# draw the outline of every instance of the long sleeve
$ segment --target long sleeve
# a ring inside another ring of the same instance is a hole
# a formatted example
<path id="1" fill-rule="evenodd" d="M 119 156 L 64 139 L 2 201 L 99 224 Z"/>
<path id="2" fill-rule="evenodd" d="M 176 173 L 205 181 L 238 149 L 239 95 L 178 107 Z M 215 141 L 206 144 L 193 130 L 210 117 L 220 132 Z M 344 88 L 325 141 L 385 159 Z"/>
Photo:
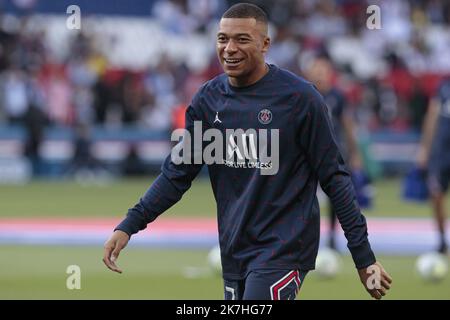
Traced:
<path id="1" fill-rule="evenodd" d="M 202 164 L 194 164 L 194 153 L 191 149 L 191 159 L 190 164 L 186 163 L 176 164 L 172 161 L 171 155 L 168 156 L 162 166 L 161 173 L 146 192 L 140 200 L 134 207 L 129 209 L 126 218 L 117 226 L 115 230 L 120 230 L 125 232 L 130 236 L 145 228 L 160 215 L 180 200 L 185 192 L 190 188 L 192 182 L 202 168 Z M 186 112 L 186 132 L 192 137 L 194 137 L 194 121 L 200 120 L 196 114 L 193 107 L 189 106 Z M 192 148 L 189 142 L 193 141 L 189 139 L 183 139 L 182 143 L 186 143 L 185 148 Z"/>
<path id="2" fill-rule="evenodd" d="M 361 213 L 349 172 L 346 167 L 336 142 L 328 112 L 327 107 L 319 93 L 313 87 L 302 99 L 302 103 L 303 109 L 301 113 L 300 128 L 299 136 L 300 144 L 306 154 L 307 160 L 317 176 L 322 188 L 329 197 L 348 241 L 347 245 L 351 253 L 356 266 L 359 269 L 364 268 L 372 264 L 376 261 L 374 254 L 371 249 L 368 239 L 367 226 L 365 217 Z"/>

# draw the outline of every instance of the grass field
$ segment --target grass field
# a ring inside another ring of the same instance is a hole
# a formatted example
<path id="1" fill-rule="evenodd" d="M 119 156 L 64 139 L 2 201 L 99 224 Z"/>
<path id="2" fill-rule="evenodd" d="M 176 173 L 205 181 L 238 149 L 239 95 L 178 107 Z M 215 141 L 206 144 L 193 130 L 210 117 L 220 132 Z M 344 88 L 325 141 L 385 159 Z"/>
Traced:
<path id="1" fill-rule="evenodd" d="M 131 248 L 123 252 L 118 264 L 125 271 L 121 275 L 107 271 L 101 261 L 102 247 L 89 247 L 79 248 L 6 246 L 1 248 L 2 259 L 0 263 L 0 299 L 223 299 L 221 277 L 207 272 L 206 251 L 176 251 L 172 250 L 162 251 Z M 394 278 L 394 285 L 387 299 L 450 299 L 450 278 L 438 284 L 424 283 L 414 272 L 414 258 L 381 257 L 381 260 Z M 322 280 L 312 272 L 307 276 L 299 299 L 370 299 L 359 282 L 357 275 L 350 258 L 345 256 L 343 269 L 337 278 L 330 280 Z M 67 290 L 66 285 L 66 267 L 75 264 L 81 268 L 81 290 Z M 196 268 L 206 271 L 196 277 L 186 277 L 186 270 Z"/>
<path id="2" fill-rule="evenodd" d="M 124 270 L 124 274 L 120 275 L 111 272 L 102 265 L 102 247 L 77 247 L 7 246 L 0 246 L 0 299 L 222 299 L 222 279 L 208 272 L 206 261 L 207 252 L 200 250 L 154 250 L 131 247 L 125 250 L 119 260 L 119 264 Z M 25 186 L 0 186 L 0 217 L 117 217 L 119 221 L 126 211 L 151 184 L 151 178 L 114 182 L 106 185 L 82 187 L 72 182 L 34 182 Z M 415 274 L 414 267 L 416 257 L 385 257 L 379 257 L 394 279 L 394 285 L 387 299 L 450 299 L 450 278 L 435 284 L 425 283 Z M 306 279 L 299 299 L 369 299 L 358 279 L 350 257 L 345 255 L 343 270 L 336 279 L 324 281 L 318 278 L 312 272 Z M 410 204 L 400 201 L 399 181 L 387 180 L 376 183 L 377 199 L 373 209 L 365 212 L 367 216 L 385 216 L 409 217 L 430 216 L 430 209 L 425 205 Z M 165 213 L 173 217 L 202 216 L 215 217 L 215 206 L 208 180 L 198 180 L 181 202 Z M 66 285 L 66 268 L 70 265 L 78 265 L 81 269 L 81 290 L 67 290 Z M 204 271 L 194 277 L 185 273 L 190 270 Z"/>
<path id="3" fill-rule="evenodd" d="M 117 180 L 107 184 L 82 186 L 72 182 L 58 182 L 36 181 L 25 186 L 8 186 L 0 185 L 0 193 L 3 201 L 0 201 L 0 217 L 37 217 L 41 216 L 54 217 L 74 216 L 79 217 L 122 217 L 130 206 L 134 204 L 150 185 L 153 178 L 140 179 Z M 401 189 L 399 180 L 382 180 L 375 183 L 376 195 L 373 208 L 364 212 L 369 216 L 382 216 L 412 217 L 429 216 L 431 212 L 426 204 L 406 203 L 401 200 Z M 190 190 L 186 193 L 182 200 L 166 212 L 165 215 L 178 216 L 214 216 L 216 211 L 213 196 L 208 179 L 197 179 Z M 450 196 L 447 202 L 450 208 Z"/>

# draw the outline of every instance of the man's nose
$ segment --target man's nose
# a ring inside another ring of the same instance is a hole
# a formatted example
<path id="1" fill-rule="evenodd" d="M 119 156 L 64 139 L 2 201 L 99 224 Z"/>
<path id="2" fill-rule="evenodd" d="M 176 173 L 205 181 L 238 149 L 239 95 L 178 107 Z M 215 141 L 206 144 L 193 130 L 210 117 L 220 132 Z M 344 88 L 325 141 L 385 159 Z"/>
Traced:
<path id="1" fill-rule="evenodd" d="M 229 40 L 225 48 L 225 52 L 230 53 L 236 52 L 237 51 L 237 47 L 234 41 L 233 40 Z"/>

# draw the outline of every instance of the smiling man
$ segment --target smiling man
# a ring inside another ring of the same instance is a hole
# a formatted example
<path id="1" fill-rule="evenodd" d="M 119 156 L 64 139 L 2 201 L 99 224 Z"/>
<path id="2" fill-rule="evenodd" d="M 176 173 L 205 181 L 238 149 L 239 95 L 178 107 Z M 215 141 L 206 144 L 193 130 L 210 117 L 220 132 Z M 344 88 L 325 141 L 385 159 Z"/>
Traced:
<path id="1" fill-rule="evenodd" d="M 287 71 L 265 63 L 265 53 L 269 50 L 268 23 L 266 15 L 259 7 L 249 4 L 236 4 L 222 16 L 217 37 L 217 53 L 224 70 L 223 74 L 205 83 L 196 94 L 186 112 L 186 132 L 195 139 L 194 129 L 200 126 L 207 136 L 225 140 L 228 149 L 223 152 L 228 159 L 208 164 L 208 170 L 217 206 L 218 227 L 224 283 L 225 299 L 295 299 L 308 271 L 314 269 L 319 245 L 320 229 L 319 207 L 316 195 L 318 181 L 331 200 L 348 241 L 348 245 L 363 285 L 374 298 L 380 299 L 390 287 L 391 278 L 376 260 L 368 240 L 366 221 L 359 208 L 350 176 L 337 146 L 325 103 L 312 84 Z M 178 163 L 169 155 L 162 167 L 161 173 L 139 202 L 131 209 L 106 243 L 103 261 L 111 270 L 121 273 L 115 261 L 132 236 L 181 199 L 205 163 L 194 161 Z M 265 164 L 261 156 L 269 152 L 280 164 L 274 172 L 271 161 Z M 191 149 L 188 136 L 181 141 L 193 157 L 202 153 Z M 202 141 L 193 144 L 205 149 L 211 147 Z M 231 128 L 233 136 L 226 135 Z"/>
<path id="2" fill-rule="evenodd" d="M 217 40 L 217 49 L 218 57 L 223 67 L 224 71 L 228 76 L 231 85 L 237 87 L 245 87 L 253 84 L 262 78 L 269 70 L 264 59 L 264 54 L 268 51 L 270 44 L 270 39 L 268 36 L 268 24 L 264 12 L 260 12 L 255 18 L 240 18 L 240 11 L 230 9 L 221 20 Z"/>

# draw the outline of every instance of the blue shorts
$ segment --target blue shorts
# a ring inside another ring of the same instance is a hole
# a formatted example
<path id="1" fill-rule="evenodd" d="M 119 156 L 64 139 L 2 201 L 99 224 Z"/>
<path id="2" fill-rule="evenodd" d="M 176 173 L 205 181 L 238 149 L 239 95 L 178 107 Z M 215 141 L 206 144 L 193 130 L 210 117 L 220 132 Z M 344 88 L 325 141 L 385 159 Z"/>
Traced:
<path id="1" fill-rule="evenodd" d="M 434 139 L 430 156 L 428 167 L 428 177 L 427 182 L 429 189 L 431 193 L 444 193 L 448 190 L 450 183 L 450 141 L 446 135 L 437 133 L 437 135 Z"/>
<path id="2" fill-rule="evenodd" d="M 299 292 L 308 271 L 303 272 L 296 270 L 258 270 L 250 272 L 246 279 L 238 280 L 230 280 L 224 279 L 224 294 L 225 300 L 294 300 Z"/>
<path id="3" fill-rule="evenodd" d="M 449 167 L 435 168 L 431 169 L 428 173 L 427 184 L 429 189 L 432 194 L 440 193 L 444 193 L 448 190 L 450 183 L 450 165 Z"/>
<path id="4" fill-rule="evenodd" d="M 427 182 L 429 189 L 432 194 L 435 193 L 445 192 L 448 190 L 450 182 L 450 155 L 440 152 L 442 153 L 432 154 L 431 160 L 428 167 L 428 175 Z"/>

